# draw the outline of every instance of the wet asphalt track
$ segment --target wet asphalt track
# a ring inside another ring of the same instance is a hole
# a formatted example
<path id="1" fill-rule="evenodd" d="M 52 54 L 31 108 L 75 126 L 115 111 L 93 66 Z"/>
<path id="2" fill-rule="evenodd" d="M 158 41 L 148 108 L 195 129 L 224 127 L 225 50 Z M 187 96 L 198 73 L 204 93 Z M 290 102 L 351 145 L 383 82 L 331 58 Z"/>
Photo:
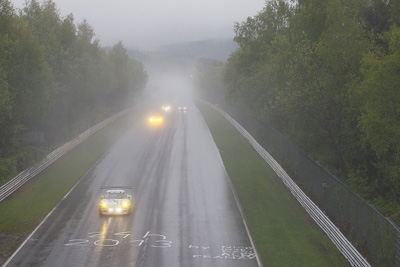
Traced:
<path id="1" fill-rule="evenodd" d="M 218 152 L 208 129 L 199 112 L 192 102 L 187 102 L 188 113 L 173 111 L 165 119 L 164 123 L 158 127 L 151 127 L 142 121 L 132 121 L 132 126 L 110 149 L 97 164 L 79 183 L 37 230 L 6 266 L 134 266 L 141 267 L 182 266 L 186 267 L 199 266 L 258 266 L 257 261 Z M 133 214 L 129 216 L 98 216 L 99 196 L 103 185 L 122 185 L 131 186 L 135 205 Z"/>

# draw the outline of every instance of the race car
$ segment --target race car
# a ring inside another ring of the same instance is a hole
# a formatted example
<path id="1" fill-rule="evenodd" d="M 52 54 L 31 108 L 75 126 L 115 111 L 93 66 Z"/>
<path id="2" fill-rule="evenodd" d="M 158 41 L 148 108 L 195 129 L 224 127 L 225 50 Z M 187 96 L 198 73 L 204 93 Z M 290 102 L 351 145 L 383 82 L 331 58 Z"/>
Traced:
<path id="1" fill-rule="evenodd" d="M 187 107 L 185 106 L 179 106 L 178 109 L 179 112 L 186 112 L 187 111 Z"/>
<path id="2" fill-rule="evenodd" d="M 102 189 L 106 189 L 106 192 L 100 196 L 99 209 L 99 215 L 121 215 L 126 214 L 128 215 L 132 213 L 133 203 L 132 199 L 132 195 L 128 194 L 124 189 L 131 189 L 131 187 L 123 186 L 116 187 L 102 187 Z"/>
<path id="3" fill-rule="evenodd" d="M 170 111 L 171 110 L 171 106 L 167 105 L 163 105 L 165 106 L 162 106 L 162 109 L 165 111 Z"/>
<path id="4" fill-rule="evenodd" d="M 163 119 L 162 117 L 158 115 L 153 115 L 155 116 L 151 116 L 149 119 L 149 122 L 152 124 L 158 124 L 162 123 Z"/>

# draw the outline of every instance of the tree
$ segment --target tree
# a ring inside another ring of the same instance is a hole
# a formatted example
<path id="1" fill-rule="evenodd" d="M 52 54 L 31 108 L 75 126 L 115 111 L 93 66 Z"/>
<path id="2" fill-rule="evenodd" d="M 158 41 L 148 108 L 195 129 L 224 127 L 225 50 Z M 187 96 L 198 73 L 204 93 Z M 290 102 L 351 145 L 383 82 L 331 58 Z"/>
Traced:
<path id="1" fill-rule="evenodd" d="M 114 113 L 126 107 L 125 100 L 130 97 L 132 92 L 138 92 L 146 86 L 147 74 L 140 62 L 129 59 L 121 42 L 114 46 L 108 55 L 100 46 L 93 29 L 85 20 L 76 27 L 72 14 L 62 18 L 53 1 L 49 0 L 40 3 L 35 0 L 28 1 L 17 16 L 8 0 L 0 0 L 0 181 L 4 181 L 38 160 L 41 154 L 66 141 Z M 46 132 L 45 144 L 29 144 L 23 134 L 37 131 Z"/>
<path id="2" fill-rule="evenodd" d="M 32 157 L 24 157 L 24 151 L 29 149 L 28 146 L 21 147 L 21 136 L 22 132 L 32 129 L 42 121 L 45 113 L 49 86 L 47 86 L 49 79 L 48 70 L 43 51 L 36 37 L 26 23 L 15 15 L 13 9 L 8 1 L 0 1 L 0 11 L 0 52 L 1 56 L 0 67 L 0 167 L 0 177 L 8 177 L 15 174 L 20 169 L 32 163 Z"/>
<path id="3" fill-rule="evenodd" d="M 281 81 L 276 66 L 280 65 L 278 68 L 284 64 L 282 60 L 276 56 L 281 51 L 278 45 L 283 45 L 287 47 L 285 43 L 288 41 L 285 37 L 289 29 L 289 22 L 292 15 L 292 8 L 284 1 L 277 0 L 273 1 L 268 1 L 262 11 L 257 14 L 254 18 L 249 17 L 245 22 L 235 24 L 235 36 L 234 40 L 238 43 L 240 48 L 229 57 L 225 73 L 225 81 L 227 84 L 227 96 L 229 100 L 249 109 L 252 113 L 260 115 L 266 118 L 269 122 L 276 121 L 274 116 L 280 112 L 276 110 L 276 98 L 279 87 L 278 83 Z"/>
<path id="4" fill-rule="evenodd" d="M 355 101 L 359 102 L 362 114 L 359 122 L 359 126 L 365 134 L 365 141 L 371 148 L 375 155 L 375 161 L 371 163 L 378 169 L 377 175 L 370 180 L 370 186 L 375 188 L 375 192 L 369 196 L 376 199 L 382 197 L 392 203 L 400 204 L 400 113 L 400 92 L 399 88 L 400 80 L 399 72 L 400 66 L 400 28 L 394 26 L 391 31 L 385 36 L 389 45 L 389 54 L 385 55 L 378 52 L 373 54 L 368 54 L 363 58 L 362 69 L 363 79 L 353 96 Z M 400 218 L 400 212 L 395 214 L 398 221 Z"/>
<path id="5" fill-rule="evenodd" d="M 118 83 L 115 94 L 121 94 L 121 92 L 127 92 L 129 89 L 129 81 L 127 69 L 127 65 L 129 60 L 129 58 L 126 52 L 126 50 L 122 43 L 122 41 L 120 41 L 115 45 L 113 46 L 109 53 L 109 55 L 111 62 L 113 66 L 114 74 Z"/>
<path id="6" fill-rule="evenodd" d="M 94 30 L 89 24 L 85 18 L 83 21 L 83 22 L 78 25 L 78 31 L 77 35 L 78 39 L 85 43 L 90 44 L 91 44 L 93 38 L 95 37 Z"/>
<path id="7" fill-rule="evenodd" d="M 9 123 L 12 117 L 12 106 L 13 104 L 7 76 L 8 75 L 7 68 L 12 48 L 12 40 L 10 40 L 9 35 L 13 30 L 12 26 L 13 22 L 13 10 L 11 5 L 9 1 L 5 0 L 0 0 L 0 157 L 4 156 L 6 148 L 8 147 L 9 138 L 9 134 L 11 130 Z"/>
<path id="8" fill-rule="evenodd" d="M 291 136 L 296 136 L 301 146 L 313 156 L 317 157 L 319 161 L 330 168 L 332 172 L 345 177 L 347 173 L 349 158 L 353 152 L 354 136 L 352 132 L 353 124 L 352 115 L 349 111 L 347 91 L 354 78 L 359 76 L 359 71 L 362 55 L 367 49 L 368 41 L 365 39 L 363 25 L 359 15 L 359 10 L 354 2 L 335 0 L 325 4 L 323 15 L 325 27 L 318 38 L 310 38 L 306 33 L 300 34 L 296 32 L 295 52 L 292 57 L 293 63 L 289 65 L 292 70 L 292 77 L 288 77 L 291 83 L 284 92 L 291 98 L 289 104 L 293 105 L 290 116 L 295 119 L 296 131 L 304 131 L 303 140 L 299 139 L 299 135 L 293 130 Z M 329 150 L 333 153 L 325 153 Z"/>

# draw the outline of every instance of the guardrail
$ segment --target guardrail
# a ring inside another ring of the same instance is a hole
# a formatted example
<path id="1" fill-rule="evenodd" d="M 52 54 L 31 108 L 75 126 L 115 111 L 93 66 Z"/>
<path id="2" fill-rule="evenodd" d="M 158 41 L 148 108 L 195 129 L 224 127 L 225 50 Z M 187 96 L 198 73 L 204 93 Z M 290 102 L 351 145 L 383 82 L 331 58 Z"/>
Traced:
<path id="1" fill-rule="evenodd" d="M 13 193 L 25 183 L 45 169 L 50 165 L 67 153 L 72 149 L 81 143 L 93 134 L 99 130 L 103 128 L 113 121 L 126 114 L 130 111 L 130 109 L 126 109 L 99 123 L 82 133 L 77 137 L 58 148 L 49 154 L 41 161 L 35 165 L 25 170 L 2 186 L 0 188 L 0 202 L 2 201 Z"/>
<path id="2" fill-rule="evenodd" d="M 367 261 L 351 243 L 323 212 L 319 208 L 297 185 L 271 155 L 236 121 L 228 115 L 225 111 L 206 102 L 204 102 L 222 114 L 251 144 L 255 149 L 265 160 L 282 180 L 284 184 L 288 187 L 292 194 L 312 218 L 327 235 L 349 262 L 353 266 L 361 267 L 364 266 L 371 266 Z"/>

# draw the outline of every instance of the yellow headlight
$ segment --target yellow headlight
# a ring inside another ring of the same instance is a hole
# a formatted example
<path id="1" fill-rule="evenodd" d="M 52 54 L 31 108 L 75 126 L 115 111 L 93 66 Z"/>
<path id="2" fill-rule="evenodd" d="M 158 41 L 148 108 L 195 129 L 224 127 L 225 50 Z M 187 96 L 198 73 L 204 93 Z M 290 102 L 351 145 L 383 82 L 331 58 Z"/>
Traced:
<path id="1" fill-rule="evenodd" d="M 107 203 L 105 202 L 100 202 L 100 206 L 103 206 L 101 207 L 106 208 L 107 207 Z"/>
<path id="2" fill-rule="evenodd" d="M 162 117 L 154 116 L 152 117 L 150 117 L 149 120 L 151 123 L 158 123 L 162 122 Z"/>
<path id="3" fill-rule="evenodd" d="M 123 207 L 129 207 L 130 206 L 130 202 L 123 202 Z"/>

